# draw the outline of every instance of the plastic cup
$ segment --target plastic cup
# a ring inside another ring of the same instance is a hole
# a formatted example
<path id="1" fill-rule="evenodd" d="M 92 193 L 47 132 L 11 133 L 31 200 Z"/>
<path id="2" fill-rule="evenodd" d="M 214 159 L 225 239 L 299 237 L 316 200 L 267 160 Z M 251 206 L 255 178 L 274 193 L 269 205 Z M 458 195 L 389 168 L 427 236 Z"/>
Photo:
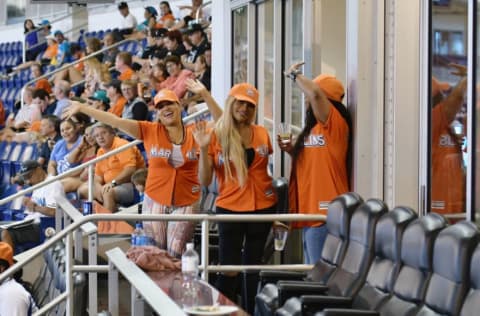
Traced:
<path id="1" fill-rule="evenodd" d="M 274 222 L 273 226 L 274 242 L 274 247 L 276 251 L 283 251 L 285 246 L 288 235 L 289 227 L 286 225 L 280 222 Z"/>
<path id="2" fill-rule="evenodd" d="M 289 123 L 283 122 L 278 125 L 278 133 L 280 137 L 282 143 L 289 143 L 291 140 L 291 128 Z"/>

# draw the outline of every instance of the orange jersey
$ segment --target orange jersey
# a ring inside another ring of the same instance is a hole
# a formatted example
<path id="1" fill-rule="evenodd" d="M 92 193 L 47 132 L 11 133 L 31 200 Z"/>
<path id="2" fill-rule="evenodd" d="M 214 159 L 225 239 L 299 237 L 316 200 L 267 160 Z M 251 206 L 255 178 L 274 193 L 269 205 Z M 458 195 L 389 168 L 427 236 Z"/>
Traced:
<path id="1" fill-rule="evenodd" d="M 209 155 L 213 160 L 213 164 L 219 186 L 219 194 L 216 200 L 216 205 L 223 208 L 233 211 L 242 212 L 250 212 L 271 207 L 276 203 L 276 198 L 274 190 L 272 186 L 272 179 L 267 172 L 267 168 L 269 156 L 272 152 L 272 145 L 267 131 L 264 127 L 256 125 L 252 125 L 252 139 L 251 146 L 255 152 L 254 158 L 249 168 L 245 185 L 241 188 L 236 180 L 227 180 L 224 169 L 224 163 L 221 146 L 216 137 L 215 133 L 212 133 L 212 140 L 209 147 Z M 235 171 L 232 163 L 232 175 L 235 179 Z"/>
<path id="2" fill-rule="evenodd" d="M 166 206 L 184 206 L 191 205 L 199 199 L 201 189 L 198 177 L 198 155 L 199 149 L 193 138 L 192 130 L 193 126 L 185 127 L 185 138 L 181 148 L 183 159 L 183 164 L 175 169 L 168 161 L 173 150 L 173 146 L 168 137 L 168 133 L 166 129 L 162 124 L 158 123 L 143 121 L 138 121 L 140 132 L 140 139 L 143 140 L 149 163 L 149 170 L 146 182 L 145 193 L 156 202 Z"/>
<path id="3" fill-rule="evenodd" d="M 465 174 L 463 169 L 462 154 L 460 146 L 454 136 L 450 131 L 450 122 L 448 122 L 444 112 L 444 104 L 440 103 L 432 109 L 432 175 L 431 210 L 440 213 L 457 213 L 465 211 Z"/>
<path id="4" fill-rule="evenodd" d="M 120 74 L 118 78 L 121 81 L 123 81 L 131 79 L 133 75 L 133 70 L 130 68 L 128 68 Z"/>
<path id="5" fill-rule="evenodd" d="M 120 96 L 117 100 L 117 102 L 110 107 L 108 111 L 109 112 L 114 114 L 118 116 L 118 117 L 122 117 L 123 110 L 125 105 L 127 102 L 127 101 L 124 96 Z"/>
<path id="6" fill-rule="evenodd" d="M 127 167 L 134 167 L 137 169 L 144 168 L 144 161 L 142 155 L 136 147 L 131 147 L 115 155 L 109 157 L 95 164 L 95 175 L 101 177 L 105 183 L 109 183 L 116 177 Z M 112 146 L 110 150 L 118 148 L 128 143 L 128 141 L 115 136 Z M 97 153 L 97 157 L 102 156 L 106 151 L 102 148 L 100 148 Z"/>
<path id="7" fill-rule="evenodd" d="M 45 90 L 48 94 L 51 94 L 52 93 L 52 89 L 50 84 L 48 80 L 45 78 L 38 80 L 35 84 L 34 88 L 37 89 L 41 89 Z"/>
<path id="8" fill-rule="evenodd" d="M 330 112 L 325 124 L 320 122 L 315 125 L 308 136 L 304 140 L 304 148 L 297 157 L 290 180 L 289 193 L 289 197 L 290 209 L 292 213 L 319 214 L 326 214 L 330 201 L 339 195 L 349 191 L 347 170 L 346 163 L 348 147 L 349 128 L 345 120 L 334 106 L 330 106 Z M 320 226 L 323 222 L 294 222 L 294 227 Z"/>
<path id="9" fill-rule="evenodd" d="M 57 45 L 56 43 L 52 45 L 48 45 L 44 53 L 43 54 L 43 58 L 48 59 L 53 59 L 58 53 L 58 43 Z"/>

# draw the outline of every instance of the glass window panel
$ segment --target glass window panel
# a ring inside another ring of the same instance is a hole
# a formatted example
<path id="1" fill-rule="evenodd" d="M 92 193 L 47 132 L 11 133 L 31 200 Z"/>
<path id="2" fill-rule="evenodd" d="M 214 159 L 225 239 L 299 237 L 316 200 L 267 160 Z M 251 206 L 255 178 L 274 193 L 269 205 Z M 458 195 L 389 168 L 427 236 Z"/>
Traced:
<path id="1" fill-rule="evenodd" d="M 475 159 L 476 159 L 475 182 L 476 186 L 475 187 L 476 190 L 475 195 L 476 199 L 475 200 L 475 210 L 476 214 L 475 219 L 478 224 L 480 221 L 480 31 L 480 0 L 477 0 L 477 13 L 476 15 L 477 29 L 476 50 L 477 58 L 476 67 L 477 65 L 476 74 L 476 122 L 474 127 L 476 135 L 476 147 L 475 145 L 476 152 Z"/>
<path id="2" fill-rule="evenodd" d="M 291 50 L 291 60 L 287 62 L 286 66 L 288 67 L 295 62 L 302 61 L 303 59 L 303 0 L 292 0 L 292 27 L 291 32 L 292 36 L 291 41 L 292 45 Z M 291 85 L 292 97 L 291 118 L 291 124 L 301 128 L 303 125 L 302 119 L 303 115 L 302 91 L 295 86 L 289 79 L 286 83 Z"/>
<path id="3" fill-rule="evenodd" d="M 233 32 L 233 63 L 232 80 L 234 84 L 247 81 L 248 57 L 248 13 L 247 6 L 246 6 L 235 9 L 232 14 Z"/>
<path id="4" fill-rule="evenodd" d="M 467 117 L 466 88 L 462 83 L 466 83 L 467 49 L 467 2 L 456 0 L 454 5 L 440 8 L 436 5 L 436 1 L 432 1 L 432 69 L 431 132 L 431 211 L 451 215 L 465 212 L 466 188 L 466 180 L 468 140 L 466 136 Z"/>
<path id="5" fill-rule="evenodd" d="M 273 106 L 273 82 L 274 60 L 274 0 L 270 0 L 263 3 L 258 7 L 258 55 L 257 73 L 258 77 L 258 88 L 260 95 L 260 104 L 263 105 L 264 117 L 264 124 L 272 136 Z"/>

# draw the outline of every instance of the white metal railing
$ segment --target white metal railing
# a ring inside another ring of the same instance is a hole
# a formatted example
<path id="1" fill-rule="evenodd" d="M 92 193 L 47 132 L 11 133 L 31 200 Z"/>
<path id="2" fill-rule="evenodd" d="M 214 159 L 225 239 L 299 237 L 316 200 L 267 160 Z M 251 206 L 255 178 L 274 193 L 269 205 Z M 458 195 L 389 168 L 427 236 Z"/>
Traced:
<path id="1" fill-rule="evenodd" d="M 288 266 L 280 265 L 247 265 L 227 266 L 209 265 L 208 251 L 209 247 L 209 222 L 235 222 L 239 221 L 246 222 L 284 221 L 286 222 L 295 221 L 326 220 L 326 215 L 285 214 L 267 215 L 219 215 L 197 214 L 145 214 L 141 215 L 137 214 L 97 214 L 80 217 L 76 217 L 73 222 L 44 243 L 31 252 L 31 256 L 24 261 L 16 264 L 12 266 L 0 275 L 0 283 L 20 269 L 57 242 L 66 237 L 66 292 L 56 299 L 56 303 L 66 300 L 67 315 L 71 315 L 73 305 L 73 293 L 72 274 L 79 271 L 91 273 L 105 272 L 106 266 L 86 265 L 81 265 L 73 266 L 73 259 L 74 256 L 73 247 L 72 233 L 87 222 L 95 222 L 104 220 L 109 221 L 133 221 L 137 220 L 148 221 L 202 221 L 202 227 L 201 261 L 200 270 L 202 270 L 202 278 L 208 281 L 208 273 L 211 271 L 237 271 L 266 269 L 270 270 L 274 269 L 293 270 L 301 270 L 310 269 L 312 265 L 292 265 Z M 58 199 L 58 207 L 63 209 L 74 207 L 65 199 Z M 118 298 L 118 292 L 113 288 L 109 290 L 109 296 L 114 300 L 115 294 Z M 144 296 L 148 303 L 155 306 L 154 302 L 150 302 L 148 296 Z M 51 308 L 54 305 L 48 304 Z M 45 306 L 41 311 L 45 311 Z M 34 315 L 42 315 L 38 313 Z M 96 295 L 96 288 L 94 292 Z"/>

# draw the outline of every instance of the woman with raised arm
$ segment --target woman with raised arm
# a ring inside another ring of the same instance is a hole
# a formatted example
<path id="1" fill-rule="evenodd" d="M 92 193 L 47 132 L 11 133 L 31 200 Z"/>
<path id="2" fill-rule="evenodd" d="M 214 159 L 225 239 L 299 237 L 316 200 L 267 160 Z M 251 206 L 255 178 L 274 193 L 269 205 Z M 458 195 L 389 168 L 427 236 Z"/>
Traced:
<path id="1" fill-rule="evenodd" d="M 328 205 L 332 199 L 341 194 L 349 191 L 348 161 L 351 139 L 351 121 L 348 112 L 342 102 L 344 91 L 343 85 L 334 76 L 323 74 L 312 80 L 301 74 L 300 68 L 304 63 L 293 64 L 284 74 L 296 83 L 305 95 L 306 105 L 305 125 L 295 143 L 289 142 L 283 142 L 277 135 L 277 141 L 280 148 L 290 154 L 292 158 L 292 165 L 289 189 L 289 204 L 292 213 L 319 214 L 327 214 Z M 306 264 L 314 264 L 320 257 L 327 232 L 325 222 L 294 222 L 293 227 L 302 228 L 304 259 Z"/>
<path id="2" fill-rule="evenodd" d="M 255 87 L 247 83 L 242 83 L 234 86 L 230 91 L 225 107 L 225 112 L 216 125 L 213 133 L 206 131 L 205 123 L 198 123 L 194 133 L 195 138 L 200 148 L 200 181 L 202 185 L 209 185 L 214 171 L 218 180 L 219 188 L 219 194 L 216 200 L 216 214 L 266 214 L 275 212 L 276 198 L 272 185 L 272 180 L 267 171 L 269 155 L 273 152 L 268 131 L 262 126 L 254 124 L 256 109 L 258 102 L 258 92 Z M 219 234 L 219 261 L 221 265 L 238 264 L 256 265 L 261 263 L 265 243 L 271 227 L 271 222 L 220 222 L 218 226 Z M 247 272 L 243 284 L 243 306 L 249 313 L 253 313 L 258 274 Z M 218 275 L 216 287 L 223 293 L 234 300 L 235 296 L 238 271 Z"/>
<path id="3" fill-rule="evenodd" d="M 82 112 L 97 120 L 119 129 L 137 139 L 143 140 L 149 164 L 149 171 L 146 184 L 143 206 L 144 213 L 161 214 L 190 214 L 194 212 L 194 206 L 197 202 L 201 191 L 198 179 L 198 147 L 193 137 L 192 126 L 184 126 L 181 116 L 181 107 L 178 98 L 173 91 L 164 89 L 157 93 L 154 99 L 154 104 L 157 111 L 158 122 L 139 121 L 120 118 L 114 114 L 94 109 L 81 103 L 75 102 L 64 112 L 64 116 L 69 117 L 75 113 Z M 194 230 L 194 222 L 160 222 L 147 222 L 144 229 L 151 233 L 159 247 L 168 250 L 171 255 L 181 257 L 186 243 L 192 239 Z M 221 114 L 221 109 L 211 97 L 207 103 L 214 119 L 218 119 Z M 198 91 L 207 90 L 197 81 L 192 88 Z"/>

